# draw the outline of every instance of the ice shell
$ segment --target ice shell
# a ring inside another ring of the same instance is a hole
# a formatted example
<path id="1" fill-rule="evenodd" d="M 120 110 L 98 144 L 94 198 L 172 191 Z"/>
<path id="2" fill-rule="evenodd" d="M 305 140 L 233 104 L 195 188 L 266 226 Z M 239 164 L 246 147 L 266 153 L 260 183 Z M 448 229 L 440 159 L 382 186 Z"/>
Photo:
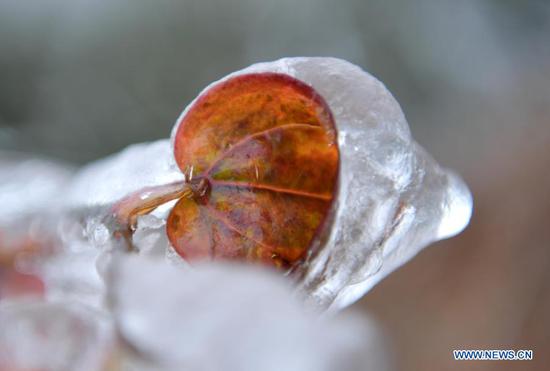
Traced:
<path id="1" fill-rule="evenodd" d="M 398 103 L 382 83 L 357 66 L 336 58 L 305 58 L 285 58 L 273 62 L 259 63 L 229 75 L 205 88 L 203 93 L 221 81 L 239 74 L 258 72 L 274 72 L 288 74 L 312 86 L 327 102 L 333 113 L 338 131 L 341 157 L 339 192 L 334 205 L 335 218 L 330 228 L 330 237 L 304 265 L 299 285 L 300 289 L 310 301 L 322 308 L 339 309 L 355 301 L 387 274 L 410 259 L 424 247 L 433 242 L 459 233 L 469 222 L 472 206 L 472 198 L 468 189 L 459 176 L 442 168 L 412 139 L 405 117 Z M 193 101 L 182 114 L 181 118 L 193 104 Z M 172 140 L 177 128 L 177 123 L 172 132 Z"/>
<path id="2" fill-rule="evenodd" d="M 69 302 L 5 301 L 0 304 L 0 368 L 14 370 L 31 370 L 29 369 L 96 371 L 101 369 L 106 360 L 114 338 L 110 321 L 102 314 L 84 306 Z"/>
<path id="3" fill-rule="evenodd" d="M 121 255 L 113 266 L 109 295 L 118 332 L 131 348 L 141 354 L 144 364 L 141 369 L 156 369 L 169 370 L 186 369 L 207 371 L 214 370 L 264 371 L 339 370 L 362 370 L 367 366 L 376 366 L 377 371 L 386 369 L 386 353 L 378 331 L 373 324 L 349 315 L 345 320 L 335 317 L 321 319 L 311 313 L 306 313 L 301 303 L 293 296 L 290 286 L 282 277 L 258 268 L 249 266 L 212 264 L 191 270 L 183 270 L 151 258 Z"/>

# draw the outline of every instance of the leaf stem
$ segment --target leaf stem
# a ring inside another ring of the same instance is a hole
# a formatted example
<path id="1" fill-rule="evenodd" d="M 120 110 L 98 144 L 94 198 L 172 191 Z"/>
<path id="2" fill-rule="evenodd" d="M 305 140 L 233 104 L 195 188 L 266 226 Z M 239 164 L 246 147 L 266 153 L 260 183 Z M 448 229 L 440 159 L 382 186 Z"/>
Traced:
<path id="1" fill-rule="evenodd" d="M 137 219 L 138 217 L 149 213 L 161 205 L 173 200 L 193 195 L 193 190 L 190 183 L 183 181 L 163 185 L 147 187 L 132 193 L 114 204 L 112 208 L 112 214 L 119 228 L 114 233 L 115 237 L 122 237 L 127 241 L 129 249 L 133 251 L 133 246 L 131 240 L 133 234 L 137 226 Z"/>

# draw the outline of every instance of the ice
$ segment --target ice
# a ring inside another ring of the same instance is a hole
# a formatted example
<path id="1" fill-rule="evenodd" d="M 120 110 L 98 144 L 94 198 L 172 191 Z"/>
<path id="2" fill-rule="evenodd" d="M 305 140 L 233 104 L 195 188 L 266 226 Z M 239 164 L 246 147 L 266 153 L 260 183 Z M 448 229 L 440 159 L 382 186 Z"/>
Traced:
<path id="1" fill-rule="evenodd" d="M 0 151 L 0 204 L 2 208 L 0 212 L 0 229 L 6 229 L 16 221 L 44 211 L 50 208 L 55 208 L 60 203 L 62 192 L 71 178 L 74 170 L 69 166 L 48 160 L 35 158 L 18 153 Z"/>
<path id="2" fill-rule="evenodd" d="M 84 306 L 69 302 L 8 301 L 0 302 L 0 370 L 35 370 L 62 371 L 66 370 L 93 371 L 101 370 L 108 358 L 114 339 L 110 320 L 103 314 Z"/>
<path id="3" fill-rule="evenodd" d="M 0 256 L 6 259 L 0 259 L 0 281 L 4 276 L 2 271 L 29 275 L 45 285 L 44 296 L 49 299 L 62 300 L 70 299 L 99 307 L 104 290 L 102 283 L 95 268 L 95 261 L 99 252 L 95 245 L 84 237 L 83 225 L 65 204 L 65 197 L 68 193 L 75 172 L 73 168 L 61 163 L 17 153 L 1 152 L 0 157 L 0 203 L 2 207 L 0 211 Z M 105 241 L 110 239 L 110 233 L 106 230 L 102 237 Z"/>
<path id="4" fill-rule="evenodd" d="M 438 239 L 450 237 L 460 232 L 469 223 L 472 207 L 472 197 L 467 187 L 458 175 L 439 166 L 412 138 L 404 115 L 398 103 L 381 82 L 357 66 L 343 60 L 332 58 L 285 58 L 276 61 L 256 64 L 227 76 L 220 81 L 239 74 L 254 72 L 275 72 L 287 74 L 309 84 L 323 96 L 333 112 L 339 135 L 341 158 L 339 190 L 333 211 L 335 216 L 330 227 L 330 237 L 303 266 L 298 285 L 309 301 L 315 303 L 321 308 L 340 309 L 355 301 L 386 275 L 410 259 L 424 247 Z M 205 88 L 205 92 L 219 80 Z M 173 138 L 177 125 L 172 132 Z"/>
<path id="5" fill-rule="evenodd" d="M 166 184 L 183 179 L 183 175 L 179 170 L 173 159 L 171 147 L 168 140 L 160 140 L 155 142 L 132 145 L 119 153 L 92 163 L 80 171 L 70 185 L 70 191 L 66 196 L 66 203 L 69 208 L 101 206 L 111 204 L 133 192 L 148 186 Z"/>
<path id="6" fill-rule="evenodd" d="M 36 263 L 33 271 L 42 278 L 46 286 L 46 298 L 52 300 L 71 300 L 97 308 L 101 308 L 103 303 L 104 289 L 104 284 L 96 268 L 95 262 L 97 261 L 100 252 L 92 246 L 88 245 L 84 250 L 76 252 L 71 252 L 62 250 Z"/>
<path id="7" fill-rule="evenodd" d="M 250 266 L 213 264 L 198 266 L 193 269 L 181 269 L 167 264 L 161 260 L 134 256 L 120 255 L 113 266 L 110 283 L 110 299 L 118 332 L 127 345 L 141 356 L 132 363 L 137 369 L 174 370 L 186 369 L 195 370 L 257 371 L 350 370 L 384 370 L 388 367 L 383 339 L 375 325 L 348 314 L 347 318 L 333 317 L 320 318 L 306 311 L 300 301 L 293 295 L 290 283 L 274 273 Z"/>
<path id="8" fill-rule="evenodd" d="M 148 215 L 144 215 L 138 218 L 138 222 L 137 229 L 133 237 L 133 243 L 142 255 L 146 255 L 164 256 L 166 254 L 166 250 L 169 243 L 165 228 L 165 219 L 157 217 L 158 216 L 150 214 Z"/>

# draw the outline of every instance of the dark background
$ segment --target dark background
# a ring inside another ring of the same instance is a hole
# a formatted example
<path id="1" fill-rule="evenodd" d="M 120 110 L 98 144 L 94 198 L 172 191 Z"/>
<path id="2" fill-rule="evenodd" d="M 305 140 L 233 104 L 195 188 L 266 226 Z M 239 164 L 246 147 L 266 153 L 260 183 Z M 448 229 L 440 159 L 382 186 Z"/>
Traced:
<path id="1" fill-rule="evenodd" d="M 490 369 L 544 370 L 550 363 L 550 49 L 550 1 L 493 0 L 465 1 L 430 0 L 412 1 L 321 0 L 233 1 L 187 0 L 183 1 L 79 0 L 1 0 L 0 5 L 0 149 L 23 151 L 79 164 L 113 153 L 132 143 L 168 137 L 174 121 L 188 102 L 208 83 L 252 63 L 288 56 L 337 56 L 359 65 L 381 79 L 401 103 L 415 138 L 443 164 L 459 171 L 470 185 L 476 201 L 471 227 L 460 237 L 434 245 L 382 283 L 353 308 L 371 310 L 388 331 L 395 347 L 398 366 L 403 370 Z M 535 349 L 534 362 L 453 362 L 451 350 L 465 348 Z"/>

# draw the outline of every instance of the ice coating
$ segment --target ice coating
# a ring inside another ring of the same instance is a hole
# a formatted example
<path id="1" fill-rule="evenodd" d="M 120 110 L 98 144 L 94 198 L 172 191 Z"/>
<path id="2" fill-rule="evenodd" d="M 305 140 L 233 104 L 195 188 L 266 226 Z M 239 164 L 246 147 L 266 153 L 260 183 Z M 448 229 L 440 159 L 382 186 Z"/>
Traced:
<path id="1" fill-rule="evenodd" d="M 256 64 L 227 76 L 220 81 L 239 74 L 258 72 L 285 73 L 310 85 L 326 100 L 335 118 L 341 154 L 340 185 L 334 211 L 335 215 L 329 239 L 303 266 L 298 285 L 308 300 L 323 308 L 339 309 L 355 301 L 386 275 L 407 261 L 427 245 L 439 239 L 450 237 L 460 232 L 467 224 L 471 216 L 472 200 L 469 190 L 459 176 L 439 166 L 412 138 L 404 115 L 398 103 L 380 81 L 351 63 L 336 58 L 285 58 L 276 61 Z M 177 125 L 172 132 L 172 140 L 177 129 Z M 205 88 L 205 92 L 219 81 Z M 177 122 L 185 115 L 192 102 Z"/>
<path id="2" fill-rule="evenodd" d="M 215 264 L 198 266 L 193 270 L 182 270 L 149 257 L 117 256 L 110 277 L 109 296 L 118 331 L 125 344 L 141 355 L 131 362 L 134 370 L 178 370 L 277 371 L 283 369 L 289 371 L 315 370 L 320 371 L 353 370 L 388 370 L 388 360 L 383 337 L 372 322 L 348 314 L 347 318 L 335 317 L 322 318 L 307 312 L 292 292 L 290 285 L 280 275 L 248 265 Z"/>
<path id="3" fill-rule="evenodd" d="M 166 184 L 183 179 L 183 175 L 176 165 L 173 159 L 173 151 L 168 140 L 160 140 L 150 143 L 136 144 L 128 147 L 121 152 L 90 164 L 80 170 L 70 185 L 69 191 L 64 200 L 68 207 L 84 207 L 108 205 L 139 189 L 149 186 Z"/>

